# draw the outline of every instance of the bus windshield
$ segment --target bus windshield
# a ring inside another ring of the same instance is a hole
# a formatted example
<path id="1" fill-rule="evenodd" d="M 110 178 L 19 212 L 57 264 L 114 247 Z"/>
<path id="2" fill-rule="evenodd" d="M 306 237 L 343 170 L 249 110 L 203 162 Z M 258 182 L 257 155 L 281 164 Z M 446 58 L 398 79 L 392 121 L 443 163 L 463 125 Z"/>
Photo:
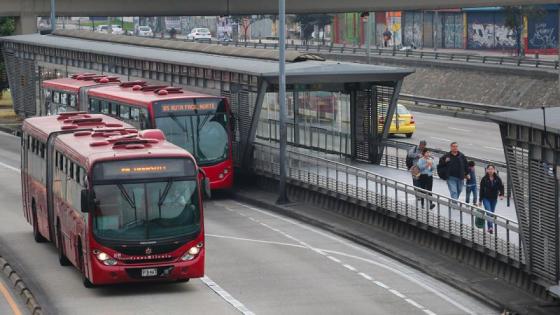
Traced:
<path id="1" fill-rule="evenodd" d="M 167 140 L 189 151 L 196 158 L 198 165 L 206 165 L 218 163 L 226 159 L 229 151 L 228 117 L 226 112 L 225 103 L 219 99 L 198 99 L 194 100 L 187 100 L 162 103 L 154 105 L 155 121 L 156 127 L 160 129 L 165 133 Z"/>
<path id="2" fill-rule="evenodd" d="M 166 181 L 138 183 L 126 183 L 99 185 L 94 186 L 95 195 L 98 202 L 94 216 L 94 234 L 98 237 L 105 239 L 132 241 L 140 241 L 169 238 L 196 233 L 200 232 L 200 213 L 198 201 L 198 192 L 196 180 L 187 180 L 175 181 L 171 179 Z"/>

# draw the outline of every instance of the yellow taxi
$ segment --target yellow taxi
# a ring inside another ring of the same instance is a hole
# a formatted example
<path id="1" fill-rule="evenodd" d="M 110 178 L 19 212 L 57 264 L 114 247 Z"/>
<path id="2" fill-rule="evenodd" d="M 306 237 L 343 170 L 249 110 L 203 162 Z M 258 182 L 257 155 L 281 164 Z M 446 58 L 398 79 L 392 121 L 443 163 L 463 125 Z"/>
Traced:
<path id="1" fill-rule="evenodd" d="M 404 105 L 398 104 L 397 107 L 396 112 L 391 123 L 389 134 L 391 135 L 400 134 L 404 134 L 407 138 L 411 138 L 416 129 L 415 120 L 412 114 Z M 379 118 L 379 128 L 381 132 L 382 126 L 384 122 L 384 118 Z"/>

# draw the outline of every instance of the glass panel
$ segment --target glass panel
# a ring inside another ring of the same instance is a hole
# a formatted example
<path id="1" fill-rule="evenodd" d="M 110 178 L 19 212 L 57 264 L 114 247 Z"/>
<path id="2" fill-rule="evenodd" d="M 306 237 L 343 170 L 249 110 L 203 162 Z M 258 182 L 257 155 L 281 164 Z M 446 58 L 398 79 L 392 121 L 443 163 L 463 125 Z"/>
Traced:
<path id="1" fill-rule="evenodd" d="M 75 108 L 77 104 L 77 96 L 73 94 L 70 94 L 69 100 L 69 104 L 70 106 Z"/>
<path id="2" fill-rule="evenodd" d="M 99 185 L 94 187 L 96 198 L 98 202 L 94 216 L 94 233 L 99 237 L 114 240 L 144 240 L 168 238 L 200 232 L 200 214 L 197 185 L 196 181 L 165 181 L 163 182 L 141 183 L 134 183 L 114 185 Z"/>

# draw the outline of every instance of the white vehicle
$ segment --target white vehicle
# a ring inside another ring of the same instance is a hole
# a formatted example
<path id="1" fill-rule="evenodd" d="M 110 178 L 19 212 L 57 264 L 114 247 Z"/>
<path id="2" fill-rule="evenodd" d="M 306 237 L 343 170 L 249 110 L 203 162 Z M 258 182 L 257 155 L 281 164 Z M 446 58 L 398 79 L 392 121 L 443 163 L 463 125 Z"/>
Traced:
<path id="1" fill-rule="evenodd" d="M 151 28 L 148 26 L 138 26 L 137 31 L 137 36 L 146 37 L 151 37 L 153 36 L 153 32 Z"/>
<path id="2" fill-rule="evenodd" d="M 112 30 L 112 34 L 119 35 L 123 35 L 124 33 L 124 31 L 120 25 L 111 25 Z"/>
<path id="3" fill-rule="evenodd" d="M 105 34 L 109 33 L 109 26 L 107 25 L 99 25 L 97 26 L 95 31 L 99 33 L 105 33 Z"/>
<path id="4" fill-rule="evenodd" d="M 210 41 L 211 39 L 211 34 L 208 28 L 195 28 L 191 30 L 191 32 L 187 35 L 187 39 L 196 41 L 205 40 Z"/>

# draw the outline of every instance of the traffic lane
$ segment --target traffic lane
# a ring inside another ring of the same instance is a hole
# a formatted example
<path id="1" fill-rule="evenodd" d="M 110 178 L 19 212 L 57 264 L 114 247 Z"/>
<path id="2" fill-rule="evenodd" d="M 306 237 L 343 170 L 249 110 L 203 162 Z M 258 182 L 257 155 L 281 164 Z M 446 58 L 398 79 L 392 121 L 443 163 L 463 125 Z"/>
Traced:
<path id="1" fill-rule="evenodd" d="M 421 140 L 427 140 L 429 148 L 435 148 L 447 151 L 451 143 L 455 141 L 459 143 L 459 148 L 465 155 L 497 161 L 503 162 L 505 159 L 498 124 L 487 122 L 457 118 L 448 116 L 431 114 L 419 112 L 412 112 L 416 122 L 416 131 L 412 138 L 407 138 L 398 136 L 394 137 L 405 142 L 416 144 Z"/>
<path id="2" fill-rule="evenodd" d="M 356 314 L 421 314 L 414 307 L 382 289 L 370 285 L 364 281 L 356 281 L 342 268 L 335 263 L 312 252 L 292 241 L 281 237 L 274 232 L 263 227 L 250 219 L 229 211 L 221 203 L 209 202 L 205 213 L 207 238 L 206 239 L 208 254 L 218 253 L 223 259 L 208 259 L 207 264 L 207 274 L 221 284 L 223 288 L 239 299 L 255 314 L 339 314 L 343 313 Z"/>
<path id="3" fill-rule="evenodd" d="M 10 166 L 20 168 L 20 138 L 0 131 L 0 163 L 2 163 Z"/>
<path id="4" fill-rule="evenodd" d="M 188 312 L 194 312 L 208 314 L 238 314 L 236 310 L 200 280 L 194 279 L 187 283 L 140 284 L 102 287 L 87 289 L 83 287 L 80 273 L 73 267 L 63 267 L 59 265 L 56 251 L 53 245 L 49 243 L 38 244 L 34 242 L 32 235 L 32 228 L 24 219 L 21 208 L 21 198 L 19 173 L 4 167 L 0 165 L 0 186 L 4 188 L 0 193 L 3 209 L 0 213 L 0 244 L 8 249 L 11 255 L 15 257 L 24 273 L 26 278 L 31 279 L 41 292 L 44 292 L 49 303 L 48 307 L 56 314 L 180 314 Z"/>
<path id="5" fill-rule="evenodd" d="M 9 315 L 11 314 L 16 315 L 30 314 L 30 313 L 26 306 L 19 297 L 15 294 L 9 281 L 10 280 L 5 279 L 3 273 L 0 277 L 0 314 Z"/>
<path id="6" fill-rule="evenodd" d="M 370 313 L 379 307 L 377 298 L 368 296 L 373 291 L 382 296 L 381 305 L 386 301 L 387 293 L 393 304 L 388 313 L 400 313 L 401 307 L 412 306 L 412 313 L 419 311 L 427 313 L 432 312 L 439 314 L 460 314 L 471 313 L 496 314 L 497 311 L 461 292 L 416 270 L 402 264 L 376 252 L 310 226 L 269 212 L 265 210 L 228 200 L 212 201 L 210 209 L 206 211 L 207 225 L 207 244 L 211 246 L 216 243 L 226 246 L 219 251 L 236 250 L 245 251 L 245 245 L 254 250 L 243 256 L 247 260 L 264 260 L 270 267 L 264 272 L 249 267 L 254 264 L 241 261 L 231 267 L 248 273 L 244 279 L 249 282 L 254 290 L 258 290 L 262 282 L 274 284 L 283 283 L 285 277 L 297 283 L 285 283 L 288 287 L 292 286 L 298 288 L 293 292 L 295 299 L 283 293 L 283 297 L 298 302 L 299 294 L 307 294 L 306 290 L 321 296 L 333 294 L 330 299 L 315 298 L 311 303 L 328 303 L 325 312 L 336 312 L 336 308 L 352 310 L 348 303 L 359 303 L 357 313 Z M 251 308 L 259 313 L 269 305 L 265 300 L 254 301 L 251 295 L 245 296 L 240 292 L 233 292 Z M 223 286 L 235 290 L 237 280 L 226 275 L 211 274 L 213 278 L 219 279 Z M 351 302 L 344 300 L 338 301 L 339 292 L 324 292 L 331 289 L 331 280 L 335 280 L 334 286 L 344 288 L 342 295 L 349 293 L 355 300 Z M 215 235 L 211 232 L 215 229 L 223 230 L 230 229 L 227 235 Z M 289 254 L 294 253 L 295 259 L 291 257 L 283 258 L 278 252 Z M 308 305 L 303 304 L 296 310 L 303 313 Z M 258 247 L 258 255 L 265 258 L 251 257 Z M 359 301 L 365 295 L 367 302 Z M 317 305 L 323 312 L 324 305 Z M 219 228 L 214 226 L 216 221 L 220 224 Z M 212 265 L 207 265 L 210 273 Z"/>

